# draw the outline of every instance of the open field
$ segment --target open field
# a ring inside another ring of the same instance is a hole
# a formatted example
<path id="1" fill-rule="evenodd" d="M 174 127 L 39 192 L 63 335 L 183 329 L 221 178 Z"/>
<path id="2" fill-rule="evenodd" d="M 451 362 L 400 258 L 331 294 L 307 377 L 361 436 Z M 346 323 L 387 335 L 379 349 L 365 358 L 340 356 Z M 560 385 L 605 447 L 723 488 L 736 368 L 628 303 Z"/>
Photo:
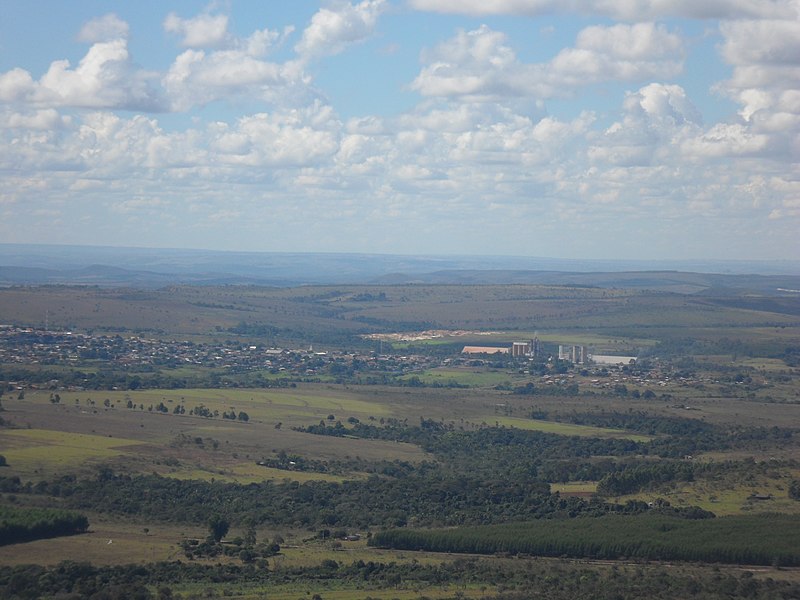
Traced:
<path id="1" fill-rule="evenodd" d="M 532 419 L 524 419 L 511 417 L 499 416 L 495 418 L 495 422 L 502 426 L 513 427 L 527 430 L 558 434 L 558 435 L 586 437 L 605 439 L 627 439 L 635 441 L 646 442 L 651 440 L 652 436 L 641 435 L 614 429 L 595 427 Z"/>
<path id="2" fill-rule="evenodd" d="M 308 481 L 312 479 L 341 480 L 341 475 L 307 473 L 270 469 L 257 465 L 257 461 L 281 451 L 322 460 L 343 460 L 350 456 L 370 460 L 394 459 L 416 461 L 424 459 L 426 454 L 415 446 L 374 440 L 352 440 L 311 436 L 290 430 L 292 424 L 305 425 L 317 423 L 333 411 L 356 408 L 386 415 L 385 407 L 337 394 L 326 395 L 325 389 L 302 393 L 233 390 L 229 397 L 219 390 L 108 392 L 98 396 L 94 405 L 87 404 L 88 393 L 64 394 L 61 404 L 53 405 L 48 401 L 49 394 L 29 394 L 25 400 L 4 400 L 4 418 L 13 424 L 30 429 L 0 430 L 0 447 L 9 464 L 4 474 L 40 479 L 70 471 L 90 471 L 100 460 L 126 472 L 154 472 L 173 477 L 239 481 L 245 483 L 267 479 Z M 249 422 L 148 411 L 148 406 L 162 401 L 171 408 L 182 401 L 188 410 L 197 403 L 219 410 L 229 410 L 232 404 L 251 415 Z M 125 409 L 126 398 L 146 408 Z M 362 412 L 349 409 L 341 418 Z M 101 405 L 107 397 L 112 408 Z"/>
<path id="3" fill-rule="evenodd" d="M 800 476 L 800 472 L 796 469 L 775 467 L 764 474 L 734 474 L 718 476 L 711 479 L 701 478 L 695 481 L 669 484 L 651 492 L 627 495 L 615 499 L 624 502 L 633 499 L 651 502 L 663 497 L 675 506 L 697 506 L 721 516 L 744 514 L 753 514 L 774 513 L 800 515 L 800 502 L 789 498 L 788 489 L 792 480 Z"/>
<path id="4" fill-rule="evenodd" d="M 424 389 L 318 384 L 283 390 L 209 389 L 62 392 L 60 404 L 51 404 L 48 392 L 29 391 L 24 400 L 4 397 L 5 419 L 23 430 L 0 430 L 0 453 L 5 454 L 10 466 L 6 472 L 36 479 L 63 472 L 66 466 L 85 471 L 105 460 L 126 472 L 153 472 L 181 478 L 213 479 L 246 482 L 286 478 L 301 481 L 317 478 L 337 481 L 346 474 L 319 474 L 271 470 L 254 464 L 258 461 L 282 451 L 317 460 L 343 460 L 351 456 L 367 460 L 424 460 L 427 455 L 416 446 L 385 441 L 311 436 L 290 429 L 328 421 L 329 414 L 342 421 L 352 417 L 371 424 L 389 417 L 415 423 L 422 417 L 469 429 L 494 424 L 522 429 L 588 437 L 629 439 L 644 442 L 652 438 L 634 432 L 575 425 L 558 421 L 573 412 L 642 411 L 652 415 L 697 419 L 723 425 L 743 423 L 768 427 L 800 425 L 800 405 L 755 403 L 744 399 L 705 397 L 696 391 L 680 400 L 652 401 L 631 398 L 527 397 L 486 389 Z M 191 410 L 202 405 L 213 411 L 245 411 L 249 416 L 249 423 L 188 415 Z M 800 452 L 794 445 L 772 450 L 762 458 L 800 458 Z M 550 414 L 549 421 L 529 419 L 533 410 Z M 167 407 L 166 415 L 148 409 L 161 403 Z M 176 406 L 184 406 L 185 414 L 172 414 Z M 29 427 L 39 433 L 24 432 Z M 128 400 L 135 408 L 126 408 Z M 726 456 L 714 455 L 718 461 Z"/>
<path id="5" fill-rule="evenodd" d="M 61 431 L 36 429 L 24 430 L 0 430 L 0 446 L 7 461 L 13 465 L 14 473 L 26 476 L 51 477 L 79 465 L 85 466 L 101 464 L 124 454 L 126 446 L 132 446 L 139 443 L 131 439 L 121 439 Z"/>
<path id="6" fill-rule="evenodd" d="M 79 559 L 99 565 L 111 565 L 131 562 L 144 563 L 160 560 L 175 560 L 182 557 L 182 552 L 176 543 L 186 537 L 203 537 L 205 533 L 204 529 L 192 527 L 179 527 L 157 523 L 140 522 L 133 523 L 90 513 L 90 530 L 84 534 L 36 541 L 10 546 L 0 546 L 0 564 L 11 565 L 36 563 L 46 565 L 55 565 L 62 561 Z"/>
<path id="7" fill-rule="evenodd" d="M 461 368 L 453 368 L 443 367 L 417 372 L 403 376 L 400 380 L 407 381 L 416 378 L 425 384 L 446 386 L 454 384 L 462 386 L 477 387 L 493 387 L 497 385 L 526 381 L 525 377 L 517 373 L 510 373 L 504 370 L 491 370 L 465 367 Z"/>
<path id="8" fill-rule="evenodd" d="M 89 405 L 90 393 L 64 393 L 59 405 L 50 404 L 48 393 L 29 393 L 25 400 L 5 400 L 5 416 L 10 422 L 33 429 L 0 430 L 0 442 L 9 464 L 8 473 L 34 479 L 45 478 L 71 470 L 86 471 L 103 462 L 127 472 L 153 472 L 176 478 L 247 482 L 275 479 L 341 481 L 343 474 L 320 474 L 279 470 L 259 466 L 255 462 L 281 451 L 321 460 L 349 458 L 420 461 L 426 454 L 414 446 L 382 441 L 311 436 L 290 430 L 290 424 L 307 425 L 326 419 L 332 410 L 338 419 L 356 415 L 366 421 L 376 415 L 392 415 L 415 420 L 439 416 L 432 399 L 438 395 L 442 403 L 453 402 L 467 418 L 462 422 L 474 426 L 499 423 L 509 427 L 584 437 L 618 438 L 646 441 L 648 437 L 622 431 L 497 415 L 495 405 L 476 392 L 466 396 L 442 390 L 437 394 L 415 394 L 404 391 L 388 395 L 386 405 L 380 405 L 375 394 L 364 395 L 351 391 L 315 387 L 299 390 L 158 390 L 102 393 Z M 251 417 L 248 423 L 172 414 L 172 406 L 182 403 L 188 410 L 197 403 L 216 410 L 246 410 Z M 146 408 L 162 401 L 171 411 L 163 415 Z M 145 409 L 125 409 L 127 400 Z M 103 407 L 100 398 L 109 400 L 110 408 Z"/>
<path id="9" fill-rule="evenodd" d="M 573 495 L 580 496 L 591 495 L 595 493 L 597 488 L 597 482 L 588 482 L 581 481 L 577 482 L 556 483 L 551 484 L 551 491 L 555 493 L 556 492 L 566 496 Z"/>
<path id="10" fill-rule="evenodd" d="M 202 404 L 213 411 L 244 410 L 253 419 L 275 422 L 281 421 L 290 425 L 296 423 L 306 423 L 311 419 L 323 418 L 332 413 L 342 416 L 378 417 L 390 414 L 388 408 L 376 402 L 365 402 L 339 389 L 317 386 L 303 390 L 280 390 L 200 389 L 82 392 L 65 392 L 61 394 L 61 405 L 91 407 L 99 410 L 103 408 L 103 403 L 107 398 L 115 409 L 125 409 L 128 399 L 138 406 L 143 405 L 146 411 L 149 406 L 164 403 L 172 413 L 176 405 L 182 405 L 189 409 Z M 31 392 L 25 400 L 43 404 L 49 403 L 49 392 Z"/>

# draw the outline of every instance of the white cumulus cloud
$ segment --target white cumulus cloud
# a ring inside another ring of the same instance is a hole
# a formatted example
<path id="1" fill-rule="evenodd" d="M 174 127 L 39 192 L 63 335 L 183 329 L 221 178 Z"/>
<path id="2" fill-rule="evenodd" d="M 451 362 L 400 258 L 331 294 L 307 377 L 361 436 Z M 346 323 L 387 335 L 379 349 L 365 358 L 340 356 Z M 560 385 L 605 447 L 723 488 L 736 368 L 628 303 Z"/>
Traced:
<path id="1" fill-rule="evenodd" d="M 738 18 L 743 17 L 790 18 L 797 13 L 792 0 L 579 0 L 409 0 L 410 5 L 418 10 L 475 16 L 504 15 L 536 16 L 546 14 L 571 13 L 606 16 L 631 21 L 638 21 L 669 17 L 682 17 L 704 19 Z"/>
<path id="2" fill-rule="evenodd" d="M 591 26 L 584 29 L 578 35 L 575 47 L 562 50 L 550 64 L 549 68 L 554 78 L 562 78 L 573 85 L 608 80 L 634 81 L 652 78 L 670 78 L 680 73 L 684 56 L 682 40 L 679 35 L 669 32 L 666 27 L 648 23 L 638 23 L 633 25 Z"/>
<path id="3" fill-rule="evenodd" d="M 337 54 L 344 50 L 347 46 L 364 40 L 371 36 L 378 20 L 385 7 L 385 0 L 365 0 L 357 4 L 338 2 L 328 7 L 321 8 L 312 18 L 311 22 L 304 31 L 300 41 L 294 49 L 302 56 L 308 58 Z"/>
<path id="4" fill-rule="evenodd" d="M 122 38 L 128 38 L 129 32 L 129 27 L 128 23 L 121 19 L 114 13 L 110 13 L 103 16 L 92 19 L 85 24 L 81 29 L 78 35 L 78 40 L 82 42 L 91 43 L 107 41 Z"/>
<path id="5" fill-rule="evenodd" d="M 130 59 L 126 40 L 121 38 L 110 41 L 94 43 L 74 69 L 66 59 L 52 62 L 46 73 L 36 82 L 27 71 L 16 69 L 0 74 L 0 99 L 9 102 L 44 107 L 114 108 L 153 111 L 161 110 L 162 103 L 157 90 L 152 85 L 152 74 L 143 71 L 134 66 Z"/>
<path id="6" fill-rule="evenodd" d="M 684 55 L 681 37 L 651 22 L 632 25 L 596 26 L 587 27 L 579 33 L 574 47 L 563 50 L 548 63 L 527 64 L 520 61 L 508 43 L 507 36 L 484 25 L 473 31 L 459 31 L 455 37 L 422 54 L 425 65 L 410 87 L 427 96 L 509 97 L 517 96 L 550 97 L 564 94 L 575 88 L 603 81 L 639 81 L 648 79 L 673 77 L 681 71 Z"/>
<path id="7" fill-rule="evenodd" d="M 182 46 L 195 48 L 216 47 L 221 45 L 228 39 L 228 16 L 223 14 L 212 15 L 208 13 L 204 13 L 192 18 L 184 19 L 171 12 L 164 20 L 163 25 L 165 31 L 182 36 Z"/>

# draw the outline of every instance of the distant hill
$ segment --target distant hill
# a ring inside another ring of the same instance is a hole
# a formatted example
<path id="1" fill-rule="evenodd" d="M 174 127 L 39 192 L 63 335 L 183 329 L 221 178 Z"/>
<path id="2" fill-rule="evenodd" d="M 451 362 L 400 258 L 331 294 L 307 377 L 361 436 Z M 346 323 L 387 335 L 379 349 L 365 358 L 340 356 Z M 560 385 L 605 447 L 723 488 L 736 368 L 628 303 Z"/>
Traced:
<path id="1" fill-rule="evenodd" d="M 412 276 L 393 274 L 377 279 L 375 283 L 390 284 L 495 284 L 558 285 L 626 289 L 643 289 L 684 294 L 694 294 L 720 296 L 740 296 L 744 294 L 797 297 L 800 301 L 800 275 L 772 275 L 722 274 L 670 271 L 581 272 L 546 271 L 458 270 L 454 271 L 440 271 Z"/>
<path id="2" fill-rule="evenodd" d="M 170 249 L 0 244 L 0 286 L 27 285 L 78 285 L 156 287 L 176 284 L 199 285 L 260 285 L 284 287 L 317 284 L 366 284 L 383 285 L 417 283 L 436 284 L 535 284 L 654 290 L 687 294 L 708 294 L 717 297 L 746 295 L 799 297 L 800 284 L 800 261 L 700 261 L 584 260 L 505 256 L 414 256 L 326 253 L 268 253 Z"/>

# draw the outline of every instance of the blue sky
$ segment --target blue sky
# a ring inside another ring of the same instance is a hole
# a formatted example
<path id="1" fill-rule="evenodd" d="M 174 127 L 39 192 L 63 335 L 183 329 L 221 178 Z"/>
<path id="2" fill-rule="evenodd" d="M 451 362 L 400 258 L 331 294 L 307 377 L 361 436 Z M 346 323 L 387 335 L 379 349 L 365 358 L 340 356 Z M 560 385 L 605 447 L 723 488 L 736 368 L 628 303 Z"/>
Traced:
<path id="1" fill-rule="evenodd" d="M 521 255 L 575 258 L 710 259 L 796 259 L 800 254 L 800 8 L 799 0 L 585 0 L 397 0 L 258 2 L 15 2 L 0 0 L 0 239 L 9 242 L 284 251 Z"/>

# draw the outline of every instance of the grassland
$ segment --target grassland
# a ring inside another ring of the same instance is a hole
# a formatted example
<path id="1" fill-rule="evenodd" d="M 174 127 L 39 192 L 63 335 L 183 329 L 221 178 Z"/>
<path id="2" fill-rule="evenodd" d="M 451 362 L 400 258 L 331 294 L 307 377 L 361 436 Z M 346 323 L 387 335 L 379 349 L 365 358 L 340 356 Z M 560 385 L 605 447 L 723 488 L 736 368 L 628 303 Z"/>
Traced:
<path id="1" fill-rule="evenodd" d="M 597 482 L 581 481 L 575 482 L 557 483 L 551 484 L 551 491 L 560 493 L 561 495 L 568 496 L 572 495 L 581 496 L 591 495 L 595 493 L 597 488 Z"/>
<path id="2" fill-rule="evenodd" d="M 533 419 L 526 419 L 511 417 L 497 416 L 494 420 L 498 425 L 534 431 L 540 431 L 559 435 L 585 437 L 605 439 L 627 439 L 644 442 L 650 441 L 652 437 L 614 429 L 577 425 L 552 421 L 545 421 Z"/>
<path id="3" fill-rule="evenodd" d="M 340 481 L 342 474 L 321 474 L 271 469 L 257 465 L 257 461 L 284 451 L 290 454 L 323 460 L 343 460 L 351 456 L 369 460 L 395 459 L 417 461 L 424 459 L 426 454 L 413 445 L 367 440 L 326 439 L 294 432 L 290 426 L 316 423 L 335 412 L 341 418 L 356 415 L 366 420 L 371 416 L 391 413 L 388 407 L 322 387 L 298 391 L 266 390 L 161 390 L 91 393 L 64 393 L 59 405 L 50 404 L 49 393 L 29 393 L 24 400 L 4 399 L 4 418 L 23 429 L 0 429 L 0 441 L 9 466 L 3 473 L 36 480 L 67 472 L 89 472 L 99 464 L 105 463 L 127 472 L 154 472 L 171 477 L 236 481 L 246 483 L 268 479 L 306 481 L 316 479 Z M 191 408 L 200 405 L 219 411 L 234 409 L 250 414 L 248 423 L 187 415 Z M 159 403 L 170 407 L 166 415 L 147 409 Z M 185 404 L 187 414 L 172 414 L 173 407 Z M 128 400 L 138 408 L 125 408 Z"/>
<path id="4" fill-rule="evenodd" d="M 586 437 L 629 439 L 644 442 L 651 438 L 634 432 L 575 425 L 561 421 L 575 411 L 642 411 L 654 415 L 698 419 L 727 426 L 742 423 L 771 427 L 800 423 L 800 405 L 782 403 L 764 404 L 741 399 L 709 397 L 690 389 L 666 388 L 672 393 L 680 393 L 684 400 L 655 402 L 634 398 L 524 397 L 485 388 L 467 389 L 396 388 L 318 384 L 288 389 L 209 389 L 62 392 L 60 405 L 52 405 L 49 392 L 29 392 L 24 400 L 5 397 L 3 418 L 22 429 L 0 431 L 2 450 L 10 465 L 4 472 L 38 480 L 70 469 L 87 472 L 104 461 L 126 472 L 155 472 L 172 477 L 209 479 L 247 483 L 267 479 L 304 481 L 317 478 L 336 481 L 344 476 L 359 477 L 357 473 L 320 474 L 273 470 L 258 466 L 255 462 L 283 451 L 310 459 L 343 460 L 356 456 L 366 460 L 408 460 L 415 462 L 431 458 L 415 446 L 384 441 L 310 436 L 292 430 L 292 426 L 306 426 L 333 418 L 343 421 L 351 417 L 370 423 L 389 417 L 414 423 L 423 417 L 466 428 L 492 425 Z M 251 417 L 247 423 L 188 415 L 193 408 L 201 405 L 215 411 L 244 411 Z M 789 445 L 758 458 L 800 458 L 800 451 Z M 547 421 L 528 418 L 534 410 L 550 414 Z M 167 415 L 148 410 L 161 402 L 168 408 Z M 172 414 L 176 406 L 184 406 L 186 414 Z M 712 454 L 714 460 L 724 460 L 728 455 Z M 701 506 L 716 509 L 700 499 Z M 690 397 L 691 410 L 684 409 Z M 125 408 L 129 400 L 136 408 Z"/>
<path id="5" fill-rule="evenodd" d="M 800 515 L 800 502 L 789 498 L 788 491 L 791 480 L 800 476 L 797 469 L 782 467 L 776 467 L 765 473 L 751 474 L 734 473 L 717 476 L 712 479 L 701 478 L 695 481 L 665 485 L 651 492 L 623 496 L 615 499 L 623 503 L 632 499 L 652 502 L 659 498 L 667 499 L 673 506 L 698 506 L 719 516 L 750 514 L 770 514 L 774 513 Z"/>
<path id="6" fill-rule="evenodd" d="M 400 378 L 401 381 L 408 381 L 415 378 L 425 384 L 446 386 L 451 385 L 488 388 L 503 384 L 510 385 L 514 382 L 521 382 L 526 379 L 518 373 L 510 373 L 506 371 L 471 368 L 451 368 L 443 367 L 441 368 L 431 369 L 406 375 Z"/>
<path id="7" fill-rule="evenodd" d="M 25 430 L 0 430 L 0 445 L 9 464 L 13 466 L 13 472 L 27 478 L 35 476 L 45 478 L 55 476 L 77 466 L 85 467 L 91 465 L 97 465 L 124 454 L 124 447 L 138 444 L 137 440 L 111 438 L 102 436 L 43 429 L 27 429 Z"/>
<path id="8" fill-rule="evenodd" d="M 145 410 L 160 403 L 165 404 L 171 413 L 177 405 L 182 405 L 188 410 L 201 405 L 213 411 L 245 411 L 251 419 L 274 423 L 281 422 L 290 426 L 296 424 L 306 424 L 311 420 L 325 419 L 330 413 L 342 417 L 353 416 L 363 418 L 388 416 L 391 412 L 388 408 L 376 402 L 367 402 L 332 387 L 316 386 L 301 390 L 209 389 L 153 390 L 131 391 L 77 392 L 65 392 L 61 394 L 61 404 L 67 406 L 78 406 L 102 409 L 106 398 L 115 409 L 124 410 L 129 400 L 137 406 L 143 406 Z M 35 392 L 28 395 L 27 401 L 43 404 L 49 403 L 49 392 Z"/>

